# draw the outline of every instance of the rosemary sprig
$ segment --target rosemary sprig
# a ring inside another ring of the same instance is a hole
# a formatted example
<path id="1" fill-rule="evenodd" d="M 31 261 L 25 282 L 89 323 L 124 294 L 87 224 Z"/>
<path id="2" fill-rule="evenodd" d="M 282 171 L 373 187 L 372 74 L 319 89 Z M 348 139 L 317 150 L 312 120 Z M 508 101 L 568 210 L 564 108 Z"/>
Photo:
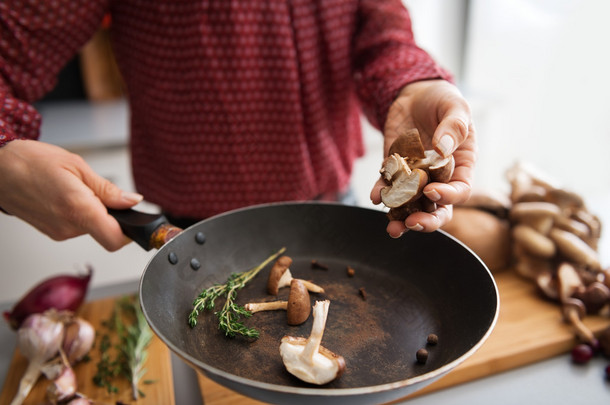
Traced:
<path id="1" fill-rule="evenodd" d="M 97 386 L 106 387 L 109 393 L 117 393 L 119 389 L 112 383 L 115 378 L 122 376 L 129 380 L 132 390 L 132 398 L 136 400 L 145 394 L 137 387 L 146 371 L 144 366 L 148 356 L 147 348 L 153 336 L 152 332 L 147 323 L 135 296 L 126 296 L 117 301 L 111 318 L 102 324 L 118 338 L 112 345 L 109 333 L 102 335 L 100 343 L 101 360 L 98 364 L 97 373 L 92 379 Z M 115 357 L 111 356 L 110 347 L 115 349 Z M 145 380 L 145 384 L 150 383 Z"/>
<path id="2" fill-rule="evenodd" d="M 269 263 L 274 260 L 287 249 L 283 246 L 280 250 L 270 256 L 259 265 L 247 271 L 239 273 L 232 273 L 225 284 L 216 284 L 202 291 L 193 302 L 193 308 L 188 317 L 188 322 L 191 328 L 196 327 L 198 314 L 204 310 L 214 310 L 216 299 L 225 295 L 226 300 L 222 308 L 218 311 L 214 312 L 219 321 L 219 328 L 224 331 L 226 336 L 230 337 L 234 337 L 239 334 L 246 337 L 259 338 L 260 332 L 254 328 L 248 328 L 240 321 L 240 317 L 249 317 L 253 314 L 242 307 L 236 304 L 237 291 L 241 289 L 265 267 Z"/>
<path id="3" fill-rule="evenodd" d="M 122 360 L 122 365 L 123 373 L 131 383 L 133 400 L 137 400 L 143 393 L 137 388 L 141 379 L 146 372 L 145 364 L 148 357 L 147 348 L 153 336 L 152 332 L 148 325 L 139 305 L 135 300 L 123 299 L 118 302 L 121 311 L 125 318 L 132 320 L 130 324 L 125 324 L 119 312 L 115 317 L 115 326 L 120 338 L 120 343 L 118 347 Z"/>

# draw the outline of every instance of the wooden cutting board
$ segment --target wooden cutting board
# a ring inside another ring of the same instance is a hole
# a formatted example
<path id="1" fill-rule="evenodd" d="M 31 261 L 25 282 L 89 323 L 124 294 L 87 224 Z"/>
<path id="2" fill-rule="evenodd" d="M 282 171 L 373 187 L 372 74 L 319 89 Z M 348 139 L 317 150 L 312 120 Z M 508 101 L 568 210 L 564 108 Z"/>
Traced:
<path id="1" fill-rule="evenodd" d="M 410 396 L 414 397 L 459 384 L 566 353 L 575 345 L 575 339 L 571 327 L 563 322 L 559 306 L 555 303 L 542 299 L 538 294 L 534 285 L 518 276 L 515 272 L 508 270 L 493 275 L 499 288 L 500 301 L 500 311 L 497 325 L 488 339 L 477 352 L 455 369 L 434 383 Z M 264 403 L 251 399 L 229 390 L 200 374 L 198 378 L 202 396 L 206 405 L 259 405 Z M 608 318 L 597 316 L 587 316 L 584 323 L 596 333 L 610 326 Z"/>
<path id="2" fill-rule="evenodd" d="M 126 380 L 117 380 L 115 385 L 119 388 L 118 394 L 109 394 L 105 388 L 95 386 L 91 378 L 96 374 L 100 354 L 97 345 L 90 351 L 90 360 L 79 363 L 73 368 L 77 377 L 78 391 L 93 399 L 97 405 L 108 404 L 115 404 L 119 401 L 126 404 L 145 405 L 155 405 L 160 404 L 175 405 L 174 392 L 169 349 L 155 335 L 148 348 L 148 358 L 146 362 L 147 371 L 142 380 L 153 381 L 149 384 L 141 384 L 140 388 L 146 396 L 135 401 L 131 399 L 131 390 Z M 79 315 L 90 322 L 99 333 L 107 330 L 100 324 L 105 320 L 110 319 L 116 298 L 109 298 L 85 303 L 79 311 Z M 17 349 L 12 359 L 7 377 L 0 396 L 0 405 L 9 405 L 17 390 L 19 382 L 27 366 L 27 360 L 21 355 Z M 44 404 L 46 391 L 49 381 L 41 377 L 25 401 L 25 405 Z"/>

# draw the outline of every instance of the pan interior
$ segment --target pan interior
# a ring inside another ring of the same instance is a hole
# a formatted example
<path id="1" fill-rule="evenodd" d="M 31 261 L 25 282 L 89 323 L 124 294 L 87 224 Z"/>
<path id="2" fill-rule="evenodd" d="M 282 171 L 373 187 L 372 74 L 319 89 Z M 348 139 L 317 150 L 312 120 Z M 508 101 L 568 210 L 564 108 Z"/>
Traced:
<path id="1" fill-rule="evenodd" d="M 191 330 L 186 321 L 194 298 L 204 289 L 216 283 L 224 283 L 231 273 L 249 270 L 283 246 L 294 261 L 291 270 L 294 277 L 311 280 L 325 288 L 325 294 L 311 294 L 311 301 L 329 299 L 331 303 L 322 345 L 346 358 L 347 370 L 343 376 L 323 387 L 330 388 L 357 388 L 375 386 L 402 381 L 429 373 L 457 360 L 480 342 L 493 324 L 497 309 L 497 294 L 492 277 L 480 260 L 455 240 L 441 232 L 427 234 L 411 232 L 396 240 L 390 238 L 385 231 L 387 220 L 382 212 L 332 204 L 296 203 L 267 205 L 232 212 L 203 221 L 187 230 L 161 249 L 146 268 L 141 285 L 141 300 L 147 319 L 160 338 L 190 363 L 208 372 L 218 370 L 254 381 L 285 386 L 312 387 L 287 374 L 279 355 L 279 341 L 285 334 L 308 337 L 313 317 L 301 326 L 287 326 L 285 311 L 256 313 L 244 323 L 261 331 L 260 339 L 228 338 L 219 330 L 216 318 L 210 311 L 200 315 L 198 325 Z M 238 294 L 237 303 L 287 299 L 288 289 L 282 290 L 277 298 L 267 295 L 265 286 L 270 264 Z M 430 352 L 426 364 L 417 364 L 415 354 L 422 347 Z M 438 345 L 426 345 L 427 336 L 433 332 L 439 337 Z M 329 270 L 313 269 L 310 262 L 314 259 L 326 265 Z M 205 244 L 197 244 L 195 235 L 201 231 L 206 236 Z M 167 258 L 170 253 L 176 255 L 179 263 L 171 264 Z M 202 265 L 197 271 L 190 265 L 194 258 Z M 347 276 L 347 265 L 356 270 L 353 277 Z M 223 300 L 215 305 L 218 310 Z"/>

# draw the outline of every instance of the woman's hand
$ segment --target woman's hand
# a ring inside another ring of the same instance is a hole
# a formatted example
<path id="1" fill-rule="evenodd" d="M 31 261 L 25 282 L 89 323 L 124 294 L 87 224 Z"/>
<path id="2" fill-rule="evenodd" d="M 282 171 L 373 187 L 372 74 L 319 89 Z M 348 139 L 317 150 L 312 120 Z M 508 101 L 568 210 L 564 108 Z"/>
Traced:
<path id="1" fill-rule="evenodd" d="M 387 156 L 390 146 L 400 133 L 413 128 L 418 128 L 425 149 L 434 149 L 444 157 L 453 154 L 455 161 L 455 170 L 449 183 L 429 183 L 424 189 L 425 196 L 437 204 L 437 209 L 431 213 L 420 212 L 412 214 L 403 221 L 390 221 L 387 230 L 391 237 L 398 237 L 408 230 L 430 232 L 442 227 L 452 219 L 452 204 L 463 202 L 468 199 L 470 195 L 477 152 L 476 137 L 469 106 L 457 88 L 449 82 L 442 80 L 432 80 L 412 83 L 404 87 L 390 108 L 384 129 L 384 157 Z M 381 177 L 371 190 L 371 199 L 374 204 L 381 203 L 381 189 L 387 185 Z"/>
<path id="2" fill-rule="evenodd" d="M 59 147 L 38 141 L 26 140 L 13 140 L 0 149 L 0 205 L 6 212 L 22 219 L 55 240 L 63 240 L 85 234 L 89 234 L 106 249 L 110 251 L 117 250 L 129 242 L 128 238 L 124 236 L 116 220 L 107 213 L 107 207 L 118 209 L 130 208 L 142 200 L 142 195 L 122 191 L 115 185 L 95 173 L 82 158 Z"/>

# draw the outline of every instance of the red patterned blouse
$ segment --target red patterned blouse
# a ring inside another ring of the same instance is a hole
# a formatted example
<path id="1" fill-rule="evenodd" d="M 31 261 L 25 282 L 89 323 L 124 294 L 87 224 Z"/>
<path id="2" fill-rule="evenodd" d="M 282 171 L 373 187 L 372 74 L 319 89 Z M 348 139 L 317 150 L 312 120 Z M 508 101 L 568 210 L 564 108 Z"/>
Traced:
<path id="1" fill-rule="evenodd" d="M 38 0 L 7 0 L 0 2 L 0 145 L 17 138 L 38 138 L 41 118 L 31 104 L 53 88 L 58 72 L 98 28 L 105 14 L 111 13 L 113 46 L 126 85 L 130 108 L 132 168 L 138 192 L 175 215 L 201 218 L 242 206 L 274 201 L 312 199 L 319 195 L 344 189 L 348 183 L 354 160 L 363 153 L 359 116 L 362 110 L 373 124 L 382 128 L 390 104 L 400 88 L 411 81 L 449 77 L 413 40 L 409 15 L 399 0 Z"/>

